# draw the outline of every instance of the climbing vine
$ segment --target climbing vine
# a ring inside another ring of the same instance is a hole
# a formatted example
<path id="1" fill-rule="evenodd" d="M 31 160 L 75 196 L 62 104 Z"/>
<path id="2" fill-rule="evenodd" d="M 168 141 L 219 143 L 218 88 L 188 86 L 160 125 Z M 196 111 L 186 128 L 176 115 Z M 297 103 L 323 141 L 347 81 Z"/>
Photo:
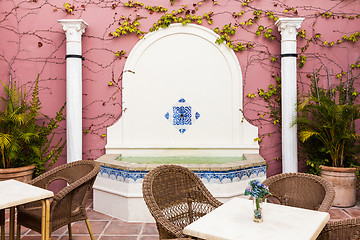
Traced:
<path id="1" fill-rule="evenodd" d="M 281 17 L 305 17 L 304 23 L 298 31 L 298 79 L 299 93 L 306 91 L 310 84 L 309 77 L 322 66 L 319 76 L 330 76 L 338 81 L 350 75 L 356 78 L 359 72 L 359 24 L 358 2 L 354 0 L 318 1 L 286 1 L 232 0 L 226 1 L 204 0 L 175 0 L 151 1 L 75 0 L 70 2 L 65 0 L 46 0 L 26 1 L 2 0 L 0 4 L 1 13 L 0 22 L 1 45 L 6 47 L 0 53 L 0 71 L 1 79 L 8 80 L 10 75 L 16 80 L 20 80 L 31 92 L 34 78 L 26 78 L 30 74 L 35 75 L 40 72 L 41 86 L 47 86 L 39 90 L 43 97 L 59 99 L 58 106 L 64 102 L 64 93 L 59 91 L 65 83 L 64 65 L 65 37 L 57 20 L 64 18 L 83 18 L 89 25 L 84 34 L 83 60 L 83 108 L 84 158 L 94 159 L 103 154 L 106 141 L 106 129 L 117 121 L 126 109 L 122 109 L 122 71 L 128 54 L 138 41 L 150 32 L 157 31 L 174 23 L 185 24 L 197 24 L 211 29 L 218 34 L 217 44 L 225 44 L 235 52 L 239 60 L 243 74 L 244 96 L 243 112 L 248 121 L 259 127 L 259 138 L 254 140 L 261 142 L 261 154 L 268 162 L 270 171 L 277 172 L 280 167 L 281 152 L 280 143 L 280 101 L 281 89 L 280 66 L 280 35 L 274 23 Z M 355 80 L 354 86 L 359 92 L 359 86 Z M 65 133 L 64 126 L 59 136 Z M 336 84 L 324 81 L 323 84 Z"/>
<path id="2" fill-rule="evenodd" d="M 131 33 L 135 33 L 139 38 L 142 38 L 145 32 L 141 31 L 138 27 L 140 26 L 139 20 L 143 18 L 139 16 L 138 16 L 133 20 L 132 20 L 128 17 L 127 19 L 125 16 L 121 16 L 121 21 L 119 21 L 120 28 L 119 26 L 113 33 L 109 33 L 109 35 L 114 37 L 118 37 L 122 35 L 126 35 Z"/>

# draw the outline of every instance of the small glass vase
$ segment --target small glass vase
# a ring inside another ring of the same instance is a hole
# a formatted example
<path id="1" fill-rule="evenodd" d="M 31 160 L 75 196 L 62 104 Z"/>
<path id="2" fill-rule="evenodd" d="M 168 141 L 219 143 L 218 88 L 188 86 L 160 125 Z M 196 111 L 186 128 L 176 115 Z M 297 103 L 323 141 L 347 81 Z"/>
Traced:
<path id="1" fill-rule="evenodd" d="M 254 221 L 259 223 L 263 222 L 262 203 L 263 205 L 264 199 L 262 198 L 253 198 L 254 214 Z"/>

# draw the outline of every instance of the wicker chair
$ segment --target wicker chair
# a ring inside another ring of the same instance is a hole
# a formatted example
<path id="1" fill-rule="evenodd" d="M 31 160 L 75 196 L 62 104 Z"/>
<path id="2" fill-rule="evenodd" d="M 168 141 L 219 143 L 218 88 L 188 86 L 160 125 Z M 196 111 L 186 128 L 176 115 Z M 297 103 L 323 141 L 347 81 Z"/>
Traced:
<path id="1" fill-rule="evenodd" d="M 143 196 L 149 210 L 155 220 L 159 234 L 159 239 L 163 239 L 186 238 L 187 236 L 182 233 L 184 227 L 223 204 L 214 198 L 201 181 L 194 173 L 187 168 L 175 165 L 162 165 L 150 171 L 145 177 L 143 183 Z"/>
<path id="2" fill-rule="evenodd" d="M 88 220 L 86 210 L 86 204 L 91 192 L 94 181 L 101 167 L 97 162 L 90 160 L 80 160 L 57 167 L 49 171 L 30 181 L 29 183 L 36 186 L 47 189 L 52 182 L 56 180 L 64 180 L 68 184 L 53 197 L 50 207 L 50 233 L 68 224 L 69 236 L 71 240 L 71 223 L 78 221 L 85 220 L 91 239 L 94 239 Z M 17 224 L 17 239 L 20 239 L 20 231 L 21 225 L 41 233 L 41 202 L 36 202 L 23 205 L 18 207 Z"/>
<path id="3" fill-rule="evenodd" d="M 1 235 L 1 240 L 5 240 L 5 210 L 0 210 L 0 219 Z"/>
<path id="4" fill-rule="evenodd" d="M 315 175 L 303 173 L 283 173 L 281 174 L 275 175 L 263 181 L 263 184 L 267 185 L 271 194 L 278 198 L 281 204 L 291 206 L 326 212 L 328 212 L 333 202 L 335 195 L 332 185 L 321 177 Z M 271 197 L 267 200 L 271 203 Z"/>
<path id="5" fill-rule="evenodd" d="M 360 217 L 356 218 L 353 218 L 344 220 L 328 222 L 325 227 L 322 231 L 317 239 L 318 240 L 359 240 L 360 238 Z"/>

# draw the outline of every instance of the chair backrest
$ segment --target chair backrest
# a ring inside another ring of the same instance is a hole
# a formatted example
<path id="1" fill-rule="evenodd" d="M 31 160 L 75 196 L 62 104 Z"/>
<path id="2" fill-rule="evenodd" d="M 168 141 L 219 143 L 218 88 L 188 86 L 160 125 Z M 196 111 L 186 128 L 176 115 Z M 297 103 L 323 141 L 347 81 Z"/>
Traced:
<path id="1" fill-rule="evenodd" d="M 86 204 L 91 192 L 94 181 L 101 168 L 98 162 L 91 160 L 81 160 L 62 165 L 51 170 L 30 181 L 30 184 L 47 189 L 52 182 L 58 180 L 65 180 L 68 184 L 55 195 L 51 204 L 51 221 L 52 231 L 62 227 L 64 222 L 70 223 L 76 221 L 84 220 L 87 218 L 86 213 Z"/>
<path id="2" fill-rule="evenodd" d="M 145 177 L 143 183 L 143 196 L 150 212 L 155 219 L 157 224 L 160 239 L 180 238 L 185 236 L 182 232 L 183 228 L 197 219 L 211 211 L 222 204 L 222 203 L 215 199 L 207 189 L 199 178 L 191 171 L 184 167 L 176 165 L 161 165 L 148 173 Z"/>
<path id="3" fill-rule="evenodd" d="M 57 180 L 63 180 L 67 182 L 67 184 L 71 184 L 80 179 L 86 176 L 87 177 L 97 175 L 101 168 L 98 163 L 92 160 L 81 160 L 61 165 L 46 172 L 34 179 L 28 183 L 44 188 L 48 189 L 48 186 L 53 182 Z"/>
<path id="4" fill-rule="evenodd" d="M 321 177 L 315 175 L 303 173 L 283 173 L 267 178 L 263 183 L 269 187 L 270 193 L 278 197 L 282 204 L 297 207 L 326 212 L 328 212 L 333 202 L 335 195 L 332 185 Z"/>

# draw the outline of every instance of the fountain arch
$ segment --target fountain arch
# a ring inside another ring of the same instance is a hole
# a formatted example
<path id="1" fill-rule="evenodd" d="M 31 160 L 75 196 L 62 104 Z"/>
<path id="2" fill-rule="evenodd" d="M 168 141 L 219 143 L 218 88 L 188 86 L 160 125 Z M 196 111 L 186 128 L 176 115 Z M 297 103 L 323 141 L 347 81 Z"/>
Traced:
<path id="1" fill-rule="evenodd" d="M 209 29 L 201 26 L 191 24 L 184 26 L 180 24 L 173 24 L 167 28 L 146 35 L 132 50 L 125 64 L 123 79 L 123 114 L 119 121 L 109 128 L 107 132 L 108 139 L 106 147 L 106 153 L 127 156 L 238 156 L 245 153 L 257 154 L 259 149 L 258 143 L 253 141 L 258 135 L 257 127 L 250 125 L 242 115 L 242 76 L 240 66 L 237 58 L 233 51 L 224 44 L 215 43 L 218 35 Z M 180 111 L 184 111 L 183 118 Z"/>

